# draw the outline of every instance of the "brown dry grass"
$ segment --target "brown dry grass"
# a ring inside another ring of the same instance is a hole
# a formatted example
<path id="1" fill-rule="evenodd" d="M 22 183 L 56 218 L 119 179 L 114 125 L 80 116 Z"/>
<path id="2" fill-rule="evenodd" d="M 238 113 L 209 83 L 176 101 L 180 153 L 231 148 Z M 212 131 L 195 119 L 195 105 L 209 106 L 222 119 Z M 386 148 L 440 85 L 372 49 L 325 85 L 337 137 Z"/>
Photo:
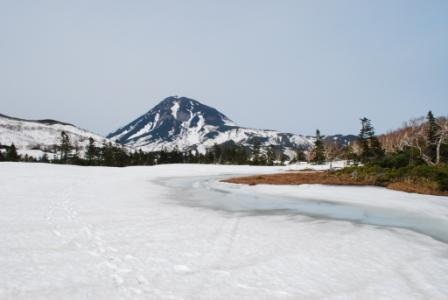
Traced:
<path id="1" fill-rule="evenodd" d="M 281 185 L 319 184 L 330 185 L 346 185 L 369 186 L 381 186 L 376 183 L 374 178 L 355 178 L 348 174 L 337 174 L 334 172 L 304 171 L 306 172 L 284 173 L 231 178 L 223 181 L 228 183 L 252 185 L 262 184 Z M 408 192 L 423 194 L 440 195 L 447 196 L 448 192 L 443 192 L 438 190 L 436 185 L 429 183 L 418 183 L 412 182 L 400 181 L 387 184 L 385 187 L 394 190 Z"/>
<path id="2" fill-rule="evenodd" d="M 284 173 L 241 177 L 224 180 L 224 182 L 240 184 L 246 184 L 251 185 L 262 184 L 285 185 L 310 184 L 346 185 L 370 185 L 374 183 L 372 182 L 364 180 L 356 180 L 349 175 L 342 174 L 337 176 L 331 172 L 305 171 L 306 172 Z"/>
<path id="3" fill-rule="evenodd" d="M 405 181 L 401 181 L 397 182 L 394 182 L 387 185 L 386 187 L 390 189 L 395 190 L 412 193 L 425 194 L 440 196 L 448 196 L 448 192 L 438 190 L 437 186 L 436 184 L 432 182 L 426 183 L 422 182 L 418 183 L 414 183 Z"/>

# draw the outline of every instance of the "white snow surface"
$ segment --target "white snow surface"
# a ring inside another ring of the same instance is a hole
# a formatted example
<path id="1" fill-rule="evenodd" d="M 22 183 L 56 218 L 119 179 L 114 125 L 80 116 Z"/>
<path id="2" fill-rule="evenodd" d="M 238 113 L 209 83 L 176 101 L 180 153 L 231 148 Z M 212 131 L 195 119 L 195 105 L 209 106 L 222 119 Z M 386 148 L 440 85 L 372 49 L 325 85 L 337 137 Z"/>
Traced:
<path id="1" fill-rule="evenodd" d="M 173 119 L 177 119 L 177 113 L 180 107 L 180 106 L 179 102 L 176 101 L 171 108 L 171 112 L 173 117 L 175 118 Z"/>
<path id="2" fill-rule="evenodd" d="M 396 227 L 367 225 L 354 222 L 311 217 L 300 214 L 256 210 L 257 201 L 263 202 L 266 195 L 279 206 L 306 198 L 319 204 L 322 199 L 342 205 L 368 205 L 380 209 L 398 209 L 415 214 L 422 214 L 446 223 L 448 218 L 448 198 L 410 194 L 369 187 L 340 187 L 313 185 L 293 186 L 259 186 L 251 187 L 219 183 L 218 178 L 236 175 L 277 172 L 288 168 L 270 167 L 196 165 L 165 165 L 149 167 L 112 168 L 16 163 L 0 163 L 0 275 L 0 299 L 445 299 L 448 292 L 448 245 L 427 235 Z M 247 204 L 247 212 L 208 207 L 218 198 L 225 203 L 227 199 Z"/>
<path id="3" fill-rule="evenodd" d="M 304 162 L 300 162 L 289 164 L 286 168 L 286 170 L 293 171 L 300 171 L 312 169 L 311 170 L 321 171 L 333 169 L 341 169 L 345 167 L 349 166 L 349 162 L 346 160 L 337 160 L 333 161 L 327 162 L 323 164 L 316 164 Z"/>
<path id="4" fill-rule="evenodd" d="M 128 144 L 135 148 L 150 152 L 150 151 L 171 150 L 175 149 L 184 150 L 188 149 L 193 146 L 197 147 L 198 153 L 205 154 L 207 149 L 211 148 L 216 144 L 221 144 L 230 141 L 247 146 L 252 145 L 251 138 L 256 137 L 260 139 L 266 139 L 262 144 L 263 148 L 272 145 L 280 145 L 280 132 L 272 130 L 265 130 L 237 127 L 227 130 L 223 132 L 219 132 L 216 127 L 205 124 L 203 116 L 199 115 L 200 120 L 196 126 L 192 127 L 190 125 L 192 118 L 182 124 L 180 133 L 169 140 L 159 140 L 148 142 L 148 136 L 143 135 L 151 130 L 143 130 L 137 134 L 132 136 L 132 138 L 140 136 L 142 137 Z M 312 139 L 301 135 L 293 135 L 289 138 L 292 143 L 306 147 L 312 146 Z M 286 154 L 293 158 L 295 153 L 293 148 L 286 148 Z M 218 132 L 217 136 L 212 138 L 207 136 L 212 132 Z"/>

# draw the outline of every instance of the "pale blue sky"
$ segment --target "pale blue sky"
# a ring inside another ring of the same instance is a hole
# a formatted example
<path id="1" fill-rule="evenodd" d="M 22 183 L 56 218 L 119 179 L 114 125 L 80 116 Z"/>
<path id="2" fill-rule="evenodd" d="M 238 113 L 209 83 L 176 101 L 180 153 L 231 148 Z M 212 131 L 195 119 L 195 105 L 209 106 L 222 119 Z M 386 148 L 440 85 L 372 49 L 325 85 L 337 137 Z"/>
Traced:
<path id="1" fill-rule="evenodd" d="M 267 128 L 296 133 L 311 134 L 318 127 L 324 133 L 354 133 L 358 131 L 360 117 L 368 116 L 380 132 L 400 126 L 407 119 L 422 115 L 431 108 L 437 115 L 448 115 L 448 1 L 440 0 L 296 1 L 186 1 L 78 1 L 0 0 L 0 113 L 26 118 L 53 118 L 73 123 L 102 134 L 107 134 L 144 113 L 164 98 L 175 94 L 194 98 L 221 111 L 240 125 L 259 128 Z"/>

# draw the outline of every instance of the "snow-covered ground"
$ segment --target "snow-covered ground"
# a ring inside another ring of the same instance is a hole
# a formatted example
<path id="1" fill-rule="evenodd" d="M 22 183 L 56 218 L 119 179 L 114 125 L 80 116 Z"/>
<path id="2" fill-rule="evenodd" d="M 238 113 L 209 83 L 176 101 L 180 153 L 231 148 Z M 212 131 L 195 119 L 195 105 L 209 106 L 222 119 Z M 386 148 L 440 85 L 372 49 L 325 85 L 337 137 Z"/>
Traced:
<path id="1" fill-rule="evenodd" d="M 326 202 L 343 208 L 362 207 L 366 213 L 372 209 L 401 211 L 400 219 L 412 216 L 413 223 L 423 217 L 440 222 L 442 236 L 448 220 L 448 198 L 408 194 L 376 188 L 315 186 L 249 187 L 219 183 L 217 179 L 235 174 L 247 174 L 273 172 L 288 168 L 202 165 L 166 165 L 151 167 L 111 168 L 64 166 L 40 164 L 0 163 L 0 299 L 445 299 L 448 292 L 448 245 L 436 234 L 431 236 L 431 228 L 421 233 L 388 224 L 382 226 L 363 224 L 363 220 L 334 220 L 332 215 L 317 218 L 304 215 L 297 210 L 297 204 L 306 199 L 326 209 Z"/>

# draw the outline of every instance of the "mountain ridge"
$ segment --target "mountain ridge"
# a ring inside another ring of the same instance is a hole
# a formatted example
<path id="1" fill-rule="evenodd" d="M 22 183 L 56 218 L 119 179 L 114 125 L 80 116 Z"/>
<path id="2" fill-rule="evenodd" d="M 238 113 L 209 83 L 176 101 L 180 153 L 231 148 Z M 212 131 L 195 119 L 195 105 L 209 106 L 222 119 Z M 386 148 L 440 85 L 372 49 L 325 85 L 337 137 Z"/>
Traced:
<path id="1" fill-rule="evenodd" d="M 0 117 L 18 121 L 30 122 L 34 122 L 39 123 L 50 125 L 56 124 L 67 125 L 76 127 L 78 127 L 70 123 L 62 122 L 57 120 L 51 119 L 39 119 L 35 120 L 29 119 L 25 119 L 16 117 L 12 117 L 8 115 L 2 114 L 0 112 Z"/>
<path id="2" fill-rule="evenodd" d="M 172 96 L 166 98 L 145 113 L 126 125 L 121 127 L 105 137 L 78 127 L 72 124 L 51 119 L 33 120 L 23 119 L 0 114 L 0 144 L 6 145 L 15 144 L 20 153 L 38 157 L 46 153 L 54 153 L 54 146 L 60 142 L 61 131 L 65 131 L 73 143 L 80 148 L 80 153 L 84 152 L 89 138 L 93 137 L 96 145 L 100 147 L 105 143 L 111 142 L 121 144 L 130 151 L 140 150 L 147 152 L 176 149 L 184 152 L 189 151 L 204 154 L 215 145 L 238 145 L 250 149 L 257 140 L 262 151 L 267 151 L 268 147 L 274 146 L 276 151 L 287 155 L 290 159 L 295 157 L 295 152 L 298 148 L 309 150 L 313 147 L 314 137 L 265 129 L 258 129 L 239 126 L 224 114 L 212 107 L 191 98 Z M 338 135 L 325 136 L 324 144 L 346 145 L 357 138 L 353 135 Z"/>
<path id="3" fill-rule="evenodd" d="M 172 96 L 166 98 L 147 112 L 126 125 L 111 133 L 107 137 L 125 145 L 132 146 L 147 151 L 159 151 L 163 149 L 169 150 L 178 149 L 182 151 L 193 150 L 203 153 L 215 144 L 221 144 L 231 141 L 249 147 L 253 144 L 255 140 L 259 140 L 263 148 L 272 145 L 280 148 L 286 152 L 293 152 L 296 147 L 308 148 L 312 146 L 313 138 L 290 133 L 283 133 L 275 130 L 240 127 L 224 114 L 212 107 L 206 105 L 194 99 L 183 97 Z"/>

